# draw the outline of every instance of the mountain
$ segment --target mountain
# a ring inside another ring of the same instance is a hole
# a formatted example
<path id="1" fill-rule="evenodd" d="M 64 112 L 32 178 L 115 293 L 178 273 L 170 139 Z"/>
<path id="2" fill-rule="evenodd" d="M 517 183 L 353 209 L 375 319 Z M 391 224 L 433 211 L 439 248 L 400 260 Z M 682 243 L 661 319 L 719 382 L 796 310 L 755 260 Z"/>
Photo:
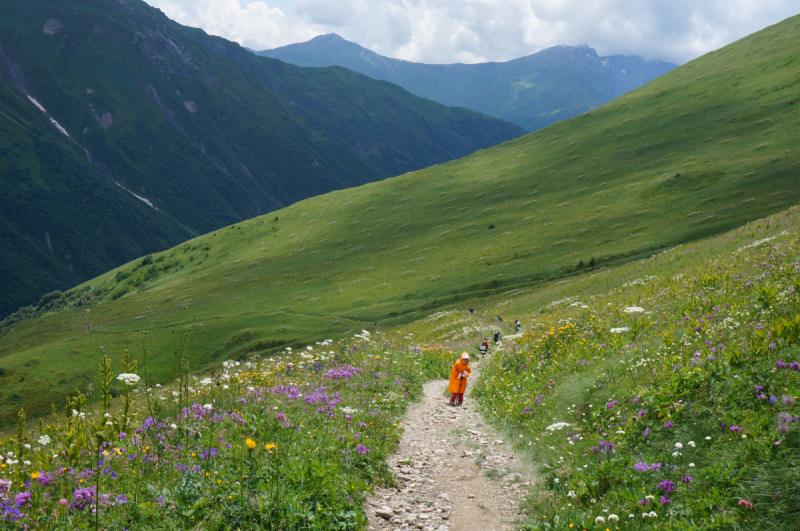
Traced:
<path id="1" fill-rule="evenodd" d="M 235 44 L 177 24 L 140 0 L 9 0 L 0 14 L 0 104 L 4 116 L 0 129 L 0 201 L 3 207 L 0 223 L 0 275 L 5 296 L 0 303 L 0 315 L 5 315 L 55 289 L 66 289 L 141 255 L 175 245 L 189 237 L 271 211 L 318 194 L 370 182 L 450 160 L 525 134 L 519 127 L 464 109 L 449 108 L 413 95 L 400 88 L 341 68 L 306 69 L 253 55 Z"/>
<path id="2" fill-rule="evenodd" d="M 18 314 L 0 324 L 0 418 L 5 418 L 23 405 L 32 413 L 91 383 L 102 350 L 117 359 L 128 349 L 138 348 L 142 330 L 148 330 L 149 374 L 161 381 L 173 380 L 173 330 L 189 332 L 192 369 L 201 369 L 226 358 L 243 359 L 251 352 L 267 355 L 288 346 L 303 346 L 355 330 L 381 328 L 425 316 L 458 303 L 479 306 L 481 297 L 558 282 L 597 269 L 647 258 L 678 245 L 721 233 L 797 204 L 800 196 L 796 181 L 800 163 L 794 132 L 800 127 L 798 80 L 800 15 L 690 62 L 606 105 L 518 139 L 474 153 L 468 157 L 390 179 L 301 201 L 285 209 L 224 228 L 103 274 L 59 298 L 44 300 L 33 312 Z"/>
<path id="3" fill-rule="evenodd" d="M 678 65 L 661 61 L 644 61 L 641 57 L 619 55 L 603 57 L 587 46 L 557 46 L 507 62 L 438 65 L 417 63 L 384 57 L 334 34 L 317 36 L 310 41 L 255 53 L 261 56 L 276 58 L 288 63 L 309 67 L 342 66 L 380 80 L 390 81 L 417 95 L 451 106 L 465 107 L 512 122 L 529 131 L 535 131 L 553 123 L 590 110 L 630 91 L 668 72 Z"/>

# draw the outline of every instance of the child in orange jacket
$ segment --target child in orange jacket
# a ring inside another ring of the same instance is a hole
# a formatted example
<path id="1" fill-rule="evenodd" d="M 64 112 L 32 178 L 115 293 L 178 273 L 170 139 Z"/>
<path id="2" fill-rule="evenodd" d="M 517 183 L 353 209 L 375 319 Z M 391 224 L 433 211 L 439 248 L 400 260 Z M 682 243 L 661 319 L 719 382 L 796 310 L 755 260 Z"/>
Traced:
<path id="1" fill-rule="evenodd" d="M 465 351 L 454 365 L 451 372 L 450 381 L 448 391 L 453 393 L 449 403 L 454 406 L 460 406 L 463 402 L 463 397 L 467 384 L 467 378 L 471 372 L 469 365 L 469 356 Z"/>

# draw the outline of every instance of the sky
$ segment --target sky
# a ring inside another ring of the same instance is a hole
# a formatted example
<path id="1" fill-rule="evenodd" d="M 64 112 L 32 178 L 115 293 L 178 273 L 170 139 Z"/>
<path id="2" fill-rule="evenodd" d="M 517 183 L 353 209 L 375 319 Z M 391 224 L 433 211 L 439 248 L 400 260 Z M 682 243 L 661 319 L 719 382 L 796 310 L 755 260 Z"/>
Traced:
<path id="1" fill-rule="evenodd" d="M 511 60 L 556 45 L 589 45 L 601 55 L 638 55 L 650 60 L 659 59 L 681 64 L 800 12 L 799 0 L 144 0 L 181 24 L 204 29 L 207 33 L 223 37 L 255 50 L 264 50 L 308 40 L 318 35 L 334 33 L 385 56 L 425 63 L 470 63 Z"/>

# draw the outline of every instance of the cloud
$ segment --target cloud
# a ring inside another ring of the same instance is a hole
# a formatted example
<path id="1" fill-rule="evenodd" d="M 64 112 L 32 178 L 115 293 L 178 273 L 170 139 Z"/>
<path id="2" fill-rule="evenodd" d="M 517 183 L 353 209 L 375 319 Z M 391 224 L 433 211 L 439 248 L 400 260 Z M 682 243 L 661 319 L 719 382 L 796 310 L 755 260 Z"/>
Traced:
<path id="1" fill-rule="evenodd" d="M 200 27 L 210 33 L 234 40 L 252 48 L 265 49 L 307 40 L 316 35 L 333 32 L 384 55 L 420 62 L 439 63 L 497 61 L 508 60 L 559 44 L 592 46 L 602 55 L 624 54 L 683 63 L 797 13 L 797 0 L 572 0 L 257 0 L 147 0 L 180 23 Z"/>

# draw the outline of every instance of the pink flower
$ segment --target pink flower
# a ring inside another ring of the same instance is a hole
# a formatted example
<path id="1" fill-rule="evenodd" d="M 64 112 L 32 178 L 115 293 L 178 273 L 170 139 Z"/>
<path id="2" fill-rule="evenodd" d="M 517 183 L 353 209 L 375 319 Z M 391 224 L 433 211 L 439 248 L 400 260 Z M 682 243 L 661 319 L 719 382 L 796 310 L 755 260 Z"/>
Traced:
<path id="1" fill-rule="evenodd" d="M 62 498 L 62 499 L 59 500 L 59 502 L 61 506 L 66 506 L 67 504 L 67 500 Z"/>
<path id="2" fill-rule="evenodd" d="M 746 500 L 740 500 L 738 503 L 739 506 L 746 506 L 746 508 L 751 509 L 753 505 L 752 503 Z"/>

